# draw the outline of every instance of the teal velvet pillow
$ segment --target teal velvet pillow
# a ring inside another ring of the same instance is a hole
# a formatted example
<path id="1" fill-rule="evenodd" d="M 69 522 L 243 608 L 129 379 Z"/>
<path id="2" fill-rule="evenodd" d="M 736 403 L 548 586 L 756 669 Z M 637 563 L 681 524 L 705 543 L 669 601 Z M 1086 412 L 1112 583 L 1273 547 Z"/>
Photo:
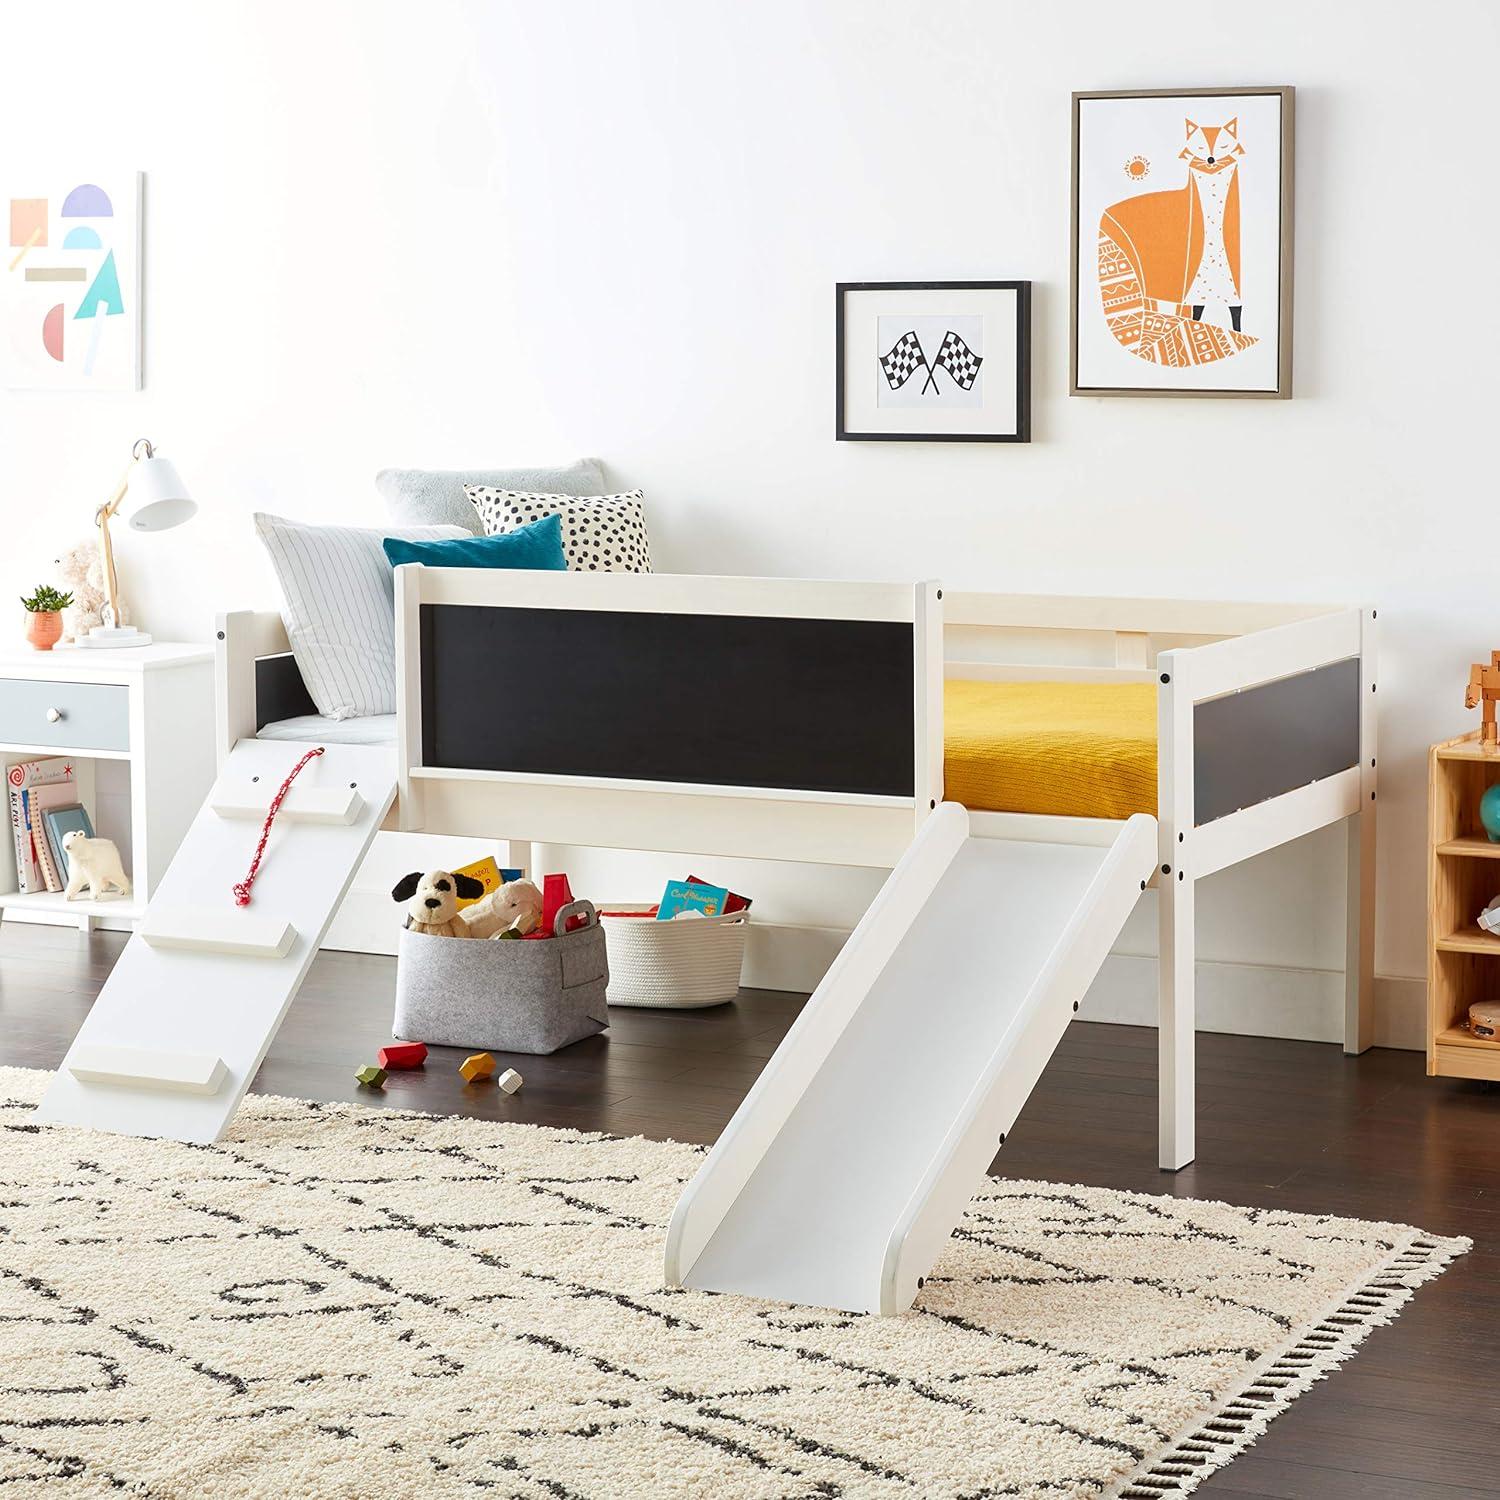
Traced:
<path id="1" fill-rule="evenodd" d="M 395 537 L 384 537 L 382 546 L 392 568 L 408 562 L 435 567 L 447 567 L 566 571 L 568 566 L 563 546 L 561 518 L 557 515 L 549 515 L 509 533 L 483 537 L 466 537 L 437 541 L 410 541 Z"/>

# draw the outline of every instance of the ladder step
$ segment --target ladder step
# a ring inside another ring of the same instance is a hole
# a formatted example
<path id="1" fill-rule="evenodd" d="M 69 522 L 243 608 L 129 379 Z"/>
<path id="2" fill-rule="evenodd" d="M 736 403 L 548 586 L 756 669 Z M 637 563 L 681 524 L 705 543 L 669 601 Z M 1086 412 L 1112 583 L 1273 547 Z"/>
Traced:
<path id="1" fill-rule="evenodd" d="M 74 1046 L 67 1062 L 68 1071 L 80 1081 L 164 1090 L 210 1096 L 220 1089 L 229 1071 L 220 1057 L 209 1054 L 182 1053 L 115 1045 L 80 1043 Z"/>
<path id="2" fill-rule="evenodd" d="M 267 958 L 285 958 L 296 940 L 296 928 L 282 917 L 266 916 L 237 907 L 225 906 L 197 908 L 193 907 L 149 908 L 138 933 L 151 947 Z"/>
<path id="3" fill-rule="evenodd" d="M 364 804 L 363 796 L 353 787 L 303 786 L 294 782 L 279 810 L 277 821 L 326 824 L 348 826 L 355 823 Z M 222 817 L 259 821 L 265 818 L 275 787 L 240 780 L 228 786 L 216 787 L 210 799 L 211 808 Z"/>

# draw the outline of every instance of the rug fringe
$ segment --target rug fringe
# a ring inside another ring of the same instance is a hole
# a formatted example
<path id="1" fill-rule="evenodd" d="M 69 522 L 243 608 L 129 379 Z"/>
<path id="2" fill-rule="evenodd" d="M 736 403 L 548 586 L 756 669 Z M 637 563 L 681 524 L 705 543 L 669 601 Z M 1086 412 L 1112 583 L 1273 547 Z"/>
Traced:
<path id="1" fill-rule="evenodd" d="M 1441 1273 L 1452 1260 L 1472 1248 L 1471 1240 L 1419 1235 L 1358 1285 L 1333 1310 L 1247 1384 L 1161 1454 L 1109 1492 L 1120 1500 L 1170 1500 L 1190 1494 L 1205 1480 L 1247 1449 L 1291 1402 L 1346 1361 L 1372 1329 L 1391 1322 L 1418 1288 Z"/>

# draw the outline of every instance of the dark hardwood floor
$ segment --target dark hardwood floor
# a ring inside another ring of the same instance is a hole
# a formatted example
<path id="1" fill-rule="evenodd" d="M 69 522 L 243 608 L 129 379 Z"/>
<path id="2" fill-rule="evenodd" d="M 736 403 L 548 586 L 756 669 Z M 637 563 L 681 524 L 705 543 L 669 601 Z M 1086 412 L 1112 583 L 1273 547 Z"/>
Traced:
<path id="1" fill-rule="evenodd" d="M 1155 1163 L 1155 1033 L 1151 1030 L 1074 1023 L 992 1170 L 1014 1177 L 1085 1183 L 1309 1212 L 1407 1221 L 1437 1233 L 1470 1235 L 1476 1248 L 1418 1296 L 1393 1326 L 1375 1331 L 1352 1361 L 1293 1405 L 1257 1444 L 1199 1490 L 1202 1495 L 1330 1500 L 1449 1500 L 1500 1493 L 1500 1425 L 1493 1420 L 1500 1357 L 1500 1089 L 1426 1078 L 1418 1054 L 1377 1050 L 1350 1060 L 1333 1046 L 1203 1034 L 1199 1040 L 1199 1160 L 1175 1176 L 1158 1173 Z M 352 1075 L 389 1037 L 395 965 L 374 956 L 321 954 L 253 1087 L 261 1091 L 702 1142 L 714 1140 L 801 1007 L 797 995 L 746 991 L 735 1005 L 699 1012 L 613 1012 L 611 1031 L 549 1058 L 507 1057 L 526 1079 L 518 1095 L 465 1086 L 455 1070 L 462 1053 L 435 1047 L 423 1072 L 393 1075 L 383 1094 L 359 1087 Z M 121 936 L 0 924 L 0 1064 L 55 1068 L 119 951 Z"/>

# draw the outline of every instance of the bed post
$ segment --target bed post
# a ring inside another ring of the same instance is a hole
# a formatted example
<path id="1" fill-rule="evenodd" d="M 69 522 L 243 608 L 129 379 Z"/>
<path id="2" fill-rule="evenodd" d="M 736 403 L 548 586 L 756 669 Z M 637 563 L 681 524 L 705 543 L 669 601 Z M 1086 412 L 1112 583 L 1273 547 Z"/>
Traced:
<path id="1" fill-rule="evenodd" d="M 944 664 L 943 589 L 937 582 L 928 580 L 917 583 L 914 590 L 913 669 L 913 691 L 915 835 L 944 796 L 944 723 L 943 718 Z"/>
<path id="2" fill-rule="evenodd" d="M 406 563 L 394 569 L 396 673 L 397 678 L 398 792 L 399 826 L 402 831 L 420 831 L 426 828 L 421 783 L 412 779 L 409 771 L 422 763 L 421 656 L 420 616 L 422 565 Z"/>
<path id="3" fill-rule="evenodd" d="M 1191 873 L 1194 818 L 1193 705 L 1189 652 L 1167 651 L 1158 656 L 1158 802 L 1159 1102 L 1159 1167 L 1172 1172 L 1189 1164 L 1195 1156 L 1195 884 Z"/>
<path id="4" fill-rule="evenodd" d="M 1347 881 L 1344 1052 L 1358 1055 L 1372 1045 L 1374 1025 L 1374 942 L 1376 879 L 1376 793 L 1377 611 L 1367 608 L 1361 611 L 1359 739 L 1359 811 L 1347 819 Z"/>

